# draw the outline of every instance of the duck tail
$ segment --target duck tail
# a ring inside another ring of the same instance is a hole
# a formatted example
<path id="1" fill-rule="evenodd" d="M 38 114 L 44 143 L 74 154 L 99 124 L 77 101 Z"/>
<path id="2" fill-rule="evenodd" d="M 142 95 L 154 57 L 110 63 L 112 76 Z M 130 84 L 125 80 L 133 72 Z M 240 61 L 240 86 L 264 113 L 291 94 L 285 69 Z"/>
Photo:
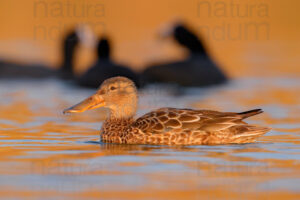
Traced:
<path id="1" fill-rule="evenodd" d="M 258 114 L 263 113 L 262 109 L 252 109 L 254 110 L 244 111 L 246 112 L 236 113 L 242 117 L 242 119 L 244 119 Z"/>
<path id="2" fill-rule="evenodd" d="M 269 131 L 271 130 L 271 128 L 265 127 L 256 127 L 258 126 L 247 125 L 247 126 L 243 128 L 247 129 L 238 134 L 234 135 L 233 139 L 234 143 L 248 143 L 256 141 L 257 138 L 263 135 Z"/>

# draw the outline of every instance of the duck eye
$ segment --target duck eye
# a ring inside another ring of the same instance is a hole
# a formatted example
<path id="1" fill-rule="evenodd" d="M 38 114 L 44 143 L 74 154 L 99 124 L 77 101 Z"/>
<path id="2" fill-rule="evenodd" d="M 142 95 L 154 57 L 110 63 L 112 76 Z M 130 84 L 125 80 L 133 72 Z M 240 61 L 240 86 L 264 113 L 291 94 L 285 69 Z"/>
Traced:
<path id="1" fill-rule="evenodd" d="M 113 86 L 112 87 L 111 85 L 110 90 L 115 90 L 117 88 Z"/>

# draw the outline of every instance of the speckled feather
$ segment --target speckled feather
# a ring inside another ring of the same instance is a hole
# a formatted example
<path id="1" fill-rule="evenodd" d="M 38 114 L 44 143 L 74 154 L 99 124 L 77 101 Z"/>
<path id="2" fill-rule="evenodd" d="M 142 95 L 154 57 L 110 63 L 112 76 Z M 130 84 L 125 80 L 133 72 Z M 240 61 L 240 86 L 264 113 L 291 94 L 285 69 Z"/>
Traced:
<path id="1" fill-rule="evenodd" d="M 150 112 L 135 120 L 134 117 L 136 113 L 138 100 L 137 90 L 133 82 L 127 78 L 123 77 L 114 77 L 104 81 L 96 93 L 90 97 L 64 111 L 64 113 L 77 112 L 81 112 L 100 107 L 105 107 L 110 110 L 110 114 L 103 124 L 101 130 L 101 141 L 108 143 L 131 144 L 175 145 L 191 145 L 214 144 L 245 143 L 254 142 L 260 136 L 269 131 L 269 128 L 259 127 L 248 124 L 242 120 L 262 112 L 261 108 L 240 113 L 226 112 L 222 112 L 207 110 L 178 109 L 174 108 L 163 108 Z"/>
<path id="2" fill-rule="evenodd" d="M 103 142 L 115 143 L 138 144 L 181 145 L 192 145 L 215 144 L 242 143 L 247 143 L 255 141 L 257 137 L 267 132 L 270 128 L 257 127 L 246 123 L 242 121 L 244 118 L 261 113 L 261 110 L 248 111 L 246 115 L 242 113 L 221 112 L 206 110 L 178 109 L 173 108 L 162 108 L 146 114 L 136 120 L 132 118 L 124 120 L 116 119 L 110 119 L 104 122 L 101 133 L 101 138 Z"/>

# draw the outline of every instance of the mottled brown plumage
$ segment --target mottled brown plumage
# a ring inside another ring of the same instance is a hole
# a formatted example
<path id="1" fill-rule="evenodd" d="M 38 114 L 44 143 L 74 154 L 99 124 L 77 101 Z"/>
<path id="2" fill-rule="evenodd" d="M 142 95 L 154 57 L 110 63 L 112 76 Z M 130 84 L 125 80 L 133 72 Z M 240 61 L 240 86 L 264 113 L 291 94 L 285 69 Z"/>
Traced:
<path id="1" fill-rule="evenodd" d="M 103 124 L 100 137 L 102 141 L 108 143 L 131 144 L 175 145 L 189 145 L 218 144 L 245 143 L 254 142 L 257 138 L 270 130 L 269 128 L 254 126 L 242 121 L 243 119 L 263 112 L 259 109 L 239 113 L 227 112 L 222 112 L 207 110 L 178 109 L 174 108 L 162 108 L 146 114 L 138 119 L 134 119 L 137 107 L 138 100 L 136 87 L 132 81 L 123 77 L 115 77 L 106 80 L 101 86 L 97 93 L 78 104 L 64 111 L 64 113 L 79 112 L 104 106 L 110 109 L 110 114 Z"/>

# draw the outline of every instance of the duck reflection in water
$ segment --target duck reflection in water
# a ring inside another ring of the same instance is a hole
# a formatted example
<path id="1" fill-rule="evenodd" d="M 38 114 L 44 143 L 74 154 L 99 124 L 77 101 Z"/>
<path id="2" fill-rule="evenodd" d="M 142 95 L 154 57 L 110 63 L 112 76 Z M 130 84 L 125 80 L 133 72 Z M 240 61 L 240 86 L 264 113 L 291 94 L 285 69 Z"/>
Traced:
<path id="1" fill-rule="evenodd" d="M 143 71 L 142 75 L 142 79 L 145 84 L 150 83 L 173 83 L 177 84 L 181 86 L 194 86 L 196 87 L 207 86 L 225 83 L 227 81 L 227 77 L 211 58 L 208 53 L 205 45 L 201 38 L 200 38 L 186 25 L 182 23 L 175 23 L 177 24 L 160 35 L 165 38 L 170 36 L 182 47 L 188 50 L 189 56 L 184 60 L 175 62 L 165 63 L 157 65 L 153 65 L 148 67 Z"/>

